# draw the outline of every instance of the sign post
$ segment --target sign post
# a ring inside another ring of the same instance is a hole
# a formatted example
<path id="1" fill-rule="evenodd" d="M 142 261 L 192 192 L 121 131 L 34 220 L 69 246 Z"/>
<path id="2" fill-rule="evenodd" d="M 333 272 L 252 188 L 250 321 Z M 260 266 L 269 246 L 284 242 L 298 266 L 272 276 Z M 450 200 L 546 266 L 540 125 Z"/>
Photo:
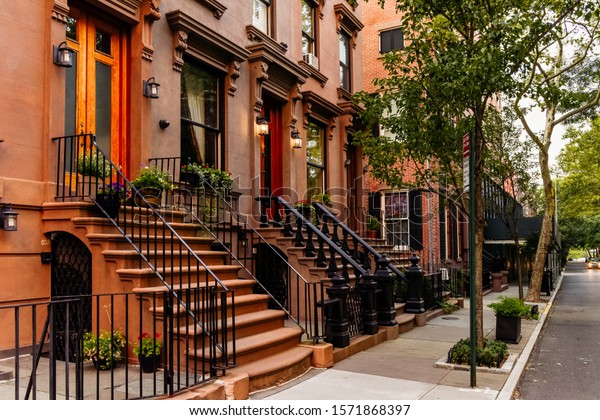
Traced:
<path id="1" fill-rule="evenodd" d="M 469 260 L 470 282 L 470 383 L 471 387 L 476 387 L 476 369 L 477 363 L 476 359 L 477 341 L 477 333 L 476 318 L 477 314 L 476 307 L 476 286 L 475 288 L 476 272 L 475 262 L 476 254 L 475 250 L 476 232 L 476 207 L 475 202 L 476 198 L 475 177 L 475 156 L 476 152 L 475 141 L 475 132 L 466 134 L 463 138 L 463 167 L 466 167 L 466 173 L 467 183 L 465 190 L 469 190 Z"/>

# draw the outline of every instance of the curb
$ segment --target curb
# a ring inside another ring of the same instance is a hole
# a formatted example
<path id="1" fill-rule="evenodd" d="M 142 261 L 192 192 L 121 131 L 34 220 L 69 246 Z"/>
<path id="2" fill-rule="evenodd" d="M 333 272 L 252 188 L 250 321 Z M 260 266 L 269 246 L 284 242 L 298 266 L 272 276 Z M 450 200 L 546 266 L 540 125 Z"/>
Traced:
<path id="1" fill-rule="evenodd" d="M 539 321 L 531 335 L 527 344 L 524 348 L 516 362 L 513 369 L 504 385 L 496 397 L 497 400 L 511 400 L 520 379 L 528 361 L 532 351 L 538 339 L 540 333 L 550 309 L 562 284 L 563 274 L 558 277 L 557 284 L 553 293 L 544 309 Z"/>

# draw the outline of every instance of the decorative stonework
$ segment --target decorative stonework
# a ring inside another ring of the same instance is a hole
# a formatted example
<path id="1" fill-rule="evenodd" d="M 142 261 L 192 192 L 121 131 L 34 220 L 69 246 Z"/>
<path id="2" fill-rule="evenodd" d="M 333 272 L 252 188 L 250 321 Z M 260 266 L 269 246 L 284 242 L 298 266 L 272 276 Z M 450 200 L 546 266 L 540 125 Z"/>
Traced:
<path id="1" fill-rule="evenodd" d="M 293 129 L 295 129 L 298 118 L 296 114 L 297 103 L 302 100 L 301 85 L 299 83 L 292 87 L 290 94 L 290 99 L 292 103 L 291 111 L 290 126 Z"/>
<path id="2" fill-rule="evenodd" d="M 236 91 L 235 80 L 239 75 L 239 67 L 234 62 L 243 63 L 251 53 L 237 43 L 217 32 L 194 17 L 180 10 L 173 10 L 164 15 L 173 33 L 174 61 L 173 68 L 180 72 L 184 63 L 183 55 L 186 50 L 200 61 L 208 63 L 219 70 L 229 75 L 229 94 Z"/>
<path id="3" fill-rule="evenodd" d="M 142 58 L 148 61 L 152 61 L 154 51 L 152 39 L 152 28 L 155 21 L 159 20 L 161 16 L 159 8 L 160 4 L 160 0 L 149 0 L 143 7 L 144 11 L 143 12 L 144 18 L 142 32 Z"/>
<path id="4" fill-rule="evenodd" d="M 183 57 L 183 53 L 187 50 L 188 46 L 187 42 L 188 36 L 187 32 L 181 31 L 175 31 L 173 34 L 173 44 L 174 56 L 173 69 L 180 72 L 182 71 L 184 62 Z"/>
<path id="5" fill-rule="evenodd" d="M 346 32 L 347 34 L 351 36 L 351 44 L 353 48 L 356 48 L 357 44 L 356 40 L 359 32 L 364 28 L 364 24 L 355 16 L 353 12 L 348 9 L 344 4 L 337 4 L 333 7 L 336 14 L 336 27 L 338 34 L 342 31 Z"/>
<path id="6" fill-rule="evenodd" d="M 312 91 L 303 92 L 303 99 L 302 97 L 304 114 L 303 122 L 305 127 L 307 127 L 309 118 L 317 120 L 328 127 L 328 138 L 331 139 L 333 134 L 333 129 L 337 126 L 336 118 L 344 114 L 344 110 L 338 106 L 330 102 L 321 96 Z"/>
<path id="7" fill-rule="evenodd" d="M 269 67 L 267 63 L 260 61 L 262 62 L 256 62 L 252 68 L 252 79 L 255 81 L 254 86 L 254 111 L 259 113 L 261 112 L 263 103 L 262 96 L 263 83 L 269 79 L 268 70 Z"/>
<path id="8" fill-rule="evenodd" d="M 329 123 L 327 127 L 327 132 L 326 132 L 328 140 L 331 141 L 333 140 L 334 136 L 334 131 L 337 125 L 336 122 L 336 117 L 331 117 L 329 121 Z"/>
<path id="9" fill-rule="evenodd" d="M 195 0 L 199 3 L 211 11 L 216 19 L 220 19 L 223 15 L 224 13 L 227 9 L 228 8 L 219 2 L 220 1 L 214 0 Z"/>
<path id="10" fill-rule="evenodd" d="M 67 4 L 66 5 L 66 0 L 55 0 L 52 10 L 52 19 L 56 20 L 62 23 L 66 24 L 67 22 L 69 11 L 70 10 Z"/>
<path id="11" fill-rule="evenodd" d="M 230 96 L 234 96 L 237 89 L 236 82 L 237 78 L 239 78 L 240 74 L 241 63 L 238 61 L 234 61 L 230 63 L 229 72 L 227 76 L 225 81 L 227 90 Z"/>

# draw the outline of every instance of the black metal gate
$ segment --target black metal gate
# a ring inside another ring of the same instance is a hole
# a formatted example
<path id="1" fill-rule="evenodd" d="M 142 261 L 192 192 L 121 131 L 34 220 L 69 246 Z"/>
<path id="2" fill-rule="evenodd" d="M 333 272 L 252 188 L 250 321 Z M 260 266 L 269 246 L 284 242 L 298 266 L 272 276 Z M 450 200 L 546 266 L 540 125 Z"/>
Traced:
<path id="1" fill-rule="evenodd" d="M 59 305 L 55 307 L 52 329 L 54 336 L 54 349 L 57 360 L 68 360 L 65 351 L 65 337 L 68 337 L 69 360 L 73 360 L 77 353 L 79 337 L 82 331 L 90 331 L 92 326 L 91 316 L 92 312 L 92 262 L 91 253 L 82 241 L 74 236 L 64 232 L 54 232 L 52 236 L 52 262 L 51 285 L 51 297 L 53 301 L 70 296 L 87 296 L 82 301 L 82 305 Z"/>
<path id="2" fill-rule="evenodd" d="M 267 244 L 255 244 L 256 270 L 256 278 L 263 286 L 284 308 L 288 309 L 288 284 L 289 280 L 288 267 L 285 261 L 287 261 L 287 257 L 280 249 L 275 250 Z M 279 309 L 278 305 L 270 301 L 269 304 L 269 309 Z M 261 289 L 257 289 L 255 293 L 261 293 Z M 278 253 L 282 258 L 278 257 L 277 254 Z"/>

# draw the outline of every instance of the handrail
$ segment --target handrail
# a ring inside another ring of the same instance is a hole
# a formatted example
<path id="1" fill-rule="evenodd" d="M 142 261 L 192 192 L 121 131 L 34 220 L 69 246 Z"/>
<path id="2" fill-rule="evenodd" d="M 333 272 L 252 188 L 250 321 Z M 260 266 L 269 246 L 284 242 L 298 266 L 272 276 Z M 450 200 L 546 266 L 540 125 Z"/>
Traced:
<path id="1" fill-rule="evenodd" d="M 349 235 L 352 237 L 355 242 L 359 243 L 378 260 L 382 258 L 383 254 L 380 253 L 355 232 L 342 222 L 326 208 L 326 206 L 321 203 L 317 202 L 313 202 L 312 205 L 316 207 L 318 211 L 324 214 L 330 219 L 336 222 L 339 227 Z M 406 276 L 395 266 L 390 261 L 387 267 L 389 269 L 403 281 L 407 281 Z"/>
<path id="2" fill-rule="evenodd" d="M 324 330 L 322 325 L 323 319 L 319 320 L 315 312 L 317 295 L 323 296 L 323 285 L 307 281 L 280 253 L 263 235 L 248 222 L 247 218 L 240 214 L 225 197 L 223 190 L 216 189 L 205 178 L 198 178 L 202 185 L 196 189 L 196 199 L 201 200 L 206 199 L 206 191 L 210 197 L 216 197 L 219 201 L 216 207 L 219 213 L 221 208 L 225 214 L 229 214 L 229 220 L 223 221 L 232 228 L 236 225 L 238 232 L 243 232 L 241 241 L 239 235 L 236 242 L 238 246 L 234 247 L 232 234 L 228 239 L 220 236 L 218 231 L 211 228 L 210 224 L 198 216 L 198 212 L 190 212 L 195 221 L 204 226 L 212 236 L 222 247 L 256 283 L 272 300 L 303 332 L 307 334 L 307 338 L 316 343 L 323 338 L 319 331 L 319 323 L 321 334 Z M 241 255 L 240 248 L 253 250 L 255 238 L 261 244 L 266 245 L 273 253 L 295 276 L 298 283 L 304 285 L 305 298 L 310 301 L 305 302 L 305 322 L 303 327 L 300 317 L 300 307 L 295 311 L 288 308 L 282 303 L 268 290 L 248 267 L 249 264 L 245 263 L 248 259 L 248 255 Z M 314 291 L 311 296 L 315 299 L 309 300 L 311 295 L 309 288 L 320 287 L 321 293 Z M 246 241 L 245 246 L 240 247 L 238 243 Z M 245 233 L 251 231 L 250 237 Z M 314 315 L 314 320 L 310 320 Z"/>
<path id="3" fill-rule="evenodd" d="M 324 322 L 318 303 L 324 297 L 324 285 L 320 282 L 309 282 L 289 262 L 276 247 L 271 244 L 237 209 L 233 202 L 224 190 L 215 188 L 209 181 L 193 171 L 182 169 L 180 157 L 168 157 L 164 158 L 151 158 L 150 162 L 163 170 L 169 172 L 179 187 L 179 192 L 183 194 L 189 192 L 190 200 L 185 196 L 179 196 L 184 208 L 197 223 L 201 224 L 220 246 L 261 289 L 306 335 L 308 339 L 316 343 L 323 338 Z M 268 246 L 272 256 L 285 265 L 289 282 L 296 280 L 295 289 L 288 285 L 287 296 L 282 298 L 274 295 L 255 275 L 256 270 L 253 252 L 249 256 L 247 251 L 263 245 Z M 228 215 L 228 219 L 215 224 L 206 212 L 207 208 L 218 215 Z M 304 302 L 300 301 L 300 296 L 304 296 Z M 186 174 L 185 183 L 182 177 Z"/>
<path id="4" fill-rule="evenodd" d="M 218 277 L 198 256 L 189 245 L 174 229 L 163 216 L 125 176 L 120 169 L 98 146 L 92 134 L 57 137 L 51 139 L 58 142 L 58 157 L 56 198 L 63 200 L 75 198 L 84 199 L 89 198 L 93 201 L 121 235 L 140 256 L 138 268 L 142 269 L 144 263 L 161 282 L 175 299 L 177 304 L 194 322 L 194 330 L 198 329 L 209 337 L 211 344 L 221 351 L 221 367 L 226 368 L 229 363 L 226 335 L 219 330 L 213 331 L 206 327 L 184 298 L 185 288 L 201 287 L 201 278 L 203 273 L 205 287 L 209 287 L 210 279 L 219 290 L 215 293 L 220 294 L 221 304 L 224 309 L 228 293 L 233 296 L 234 291 L 229 289 Z M 114 218 L 98 203 L 97 194 L 108 186 L 120 194 L 132 193 L 130 199 L 135 198 L 137 206 L 132 203 L 121 207 Z M 97 175 L 95 180 L 79 181 L 77 170 Z M 177 266 L 172 260 L 175 256 L 180 256 Z M 226 331 L 226 318 L 220 327 Z M 216 366 L 217 358 L 211 358 L 211 363 Z M 166 267 L 168 258 L 171 262 L 171 267 Z M 159 269 L 159 263 L 163 263 L 163 270 Z M 235 319 L 232 311 L 231 319 L 233 324 Z M 177 285 L 182 292 L 174 290 Z M 235 351 L 232 355 L 235 364 Z M 187 254 L 186 262 L 182 257 Z M 187 276 L 187 285 L 183 282 Z M 219 336 L 223 340 L 219 344 Z M 209 307 L 208 310 L 217 310 Z"/>
<path id="5" fill-rule="evenodd" d="M 277 197 L 278 203 L 284 206 L 286 214 L 286 218 L 289 218 L 289 214 L 293 214 L 300 223 L 298 233 L 301 229 L 301 225 L 306 225 L 307 231 L 317 235 L 317 238 L 325 243 L 329 246 L 330 254 L 332 258 L 330 258 L 329 273 L 330 277 L 333 277 L 335 271 L 334 268 L 333 258 L 335 253 L 340 255 L 344 264 L 344 269 L 346 264 L 351 265 L 358 274 L 363 275 L 368 271 L 347 253 L 328 236 L 321 231 L 290 203 L 286 201 L 282 196 Z M 343 273 L 342 276 L 348 279 L 348 276 Z M 286 219 L 286 224 L 289 223 Z"/>

